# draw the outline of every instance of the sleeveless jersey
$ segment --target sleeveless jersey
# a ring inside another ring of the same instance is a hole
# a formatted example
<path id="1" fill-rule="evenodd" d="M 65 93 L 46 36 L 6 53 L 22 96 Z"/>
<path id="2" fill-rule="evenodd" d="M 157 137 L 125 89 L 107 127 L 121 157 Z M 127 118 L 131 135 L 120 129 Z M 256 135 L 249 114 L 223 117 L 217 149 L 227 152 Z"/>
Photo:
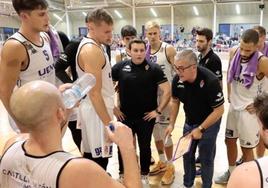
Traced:
<path id="1" fill-rule="evenodd" d="M 163 42 L 162 42 L 160 47 L 158 51 L 153 54 L 150 55 L 150 60 L 152 63 L 156 63 L 159 64 L 165 74 L 165 75 L 170 83 L 172 82 L 173 74 L 172 66 L 167 57 L 166 49 L 168 45 L 167 43 Z"/>
<path id="2" fill-rule="evenodd" d="M 121 61 L 131 60 L 129 59 L 131 59 L 131 55 L 130 57 L 128 53 L 127 53 L 125 48 L 121 49 L 119 49 L 119 53 L 121 57 Z"/>
<path id="3" fill-rule="evenodd" d="M 268 188 L 268 167 L 267 169 L 268 163 L 268 158 L 267 156 L 256 160 L 255 161 L 257 164 L 259 172 L 261 177 L 260 176 L 261 180 L 261 188 Z"/>
<path id="4" fill-rule="evenodd" d="M 238 78 L 231 83 L 231 92 L 230 96 L 231 104 L 235 110 L 244 110 L 249 104 L 253 103 L 253 99 L 264 91 L 264 83 L 265 79 L 261 77 L 260 81 L 255 75 L 254 80 L 250 88 L 248 90 L 244 85 L 244 80 L 243 73 L 244 73 L 247 66 L 247 63 L 240 63 L 241 68 L 241 72 Z M 260 53 L 259 52 L 259 56 L 258 61 L 263 55 L 264 54 Z"/>
<path id="5" fill-rule="evenodd" d="M 33 156 L 27 153 L 24 147 L 25 141 L 20 141 L 15 143 L 9 148 L 6 151 L 2 157 L 0 166 L 1 174 L 0 180 L 2 188 L 31 188 L 38 187 L 55 188 L 59 187 L 59 178 L 62 171 L 69 161 L 75 157 L 63 151 L 56 151 L 44 156 Z"/>
<path id="6" fill-rule="evenodd" d="M 52 55 L 48 37 L 45 33 L 41 33 L 41 38 L 43 42 L 42 46 L 38 46 L 34 44 L 26 38 L 19 32 L 18 32 L 14 34 L 7 40 L 11 40 L 10 39 L 19 41 L 25 48 L 27 52 L 28 60 L 28 66 L 23 70 L 21 70 L 18 81 L 17 82 L 18 87 L 19 87 L 31 81 L 36 80 L 41 80 L 49 82 L 55 85 L 55 72 L 53 56 Z"/>
<path id="7" fill-rule="evenodd" d="M 80 67 L 78 61 L 78 57 L 80 53 L 82 47 L 86 44 L 91 44 L 95 45 L 100 48 L 103 52 L 105 59 L 105 64 L 102 69 L 102 88 L 101 90 L 104 101 L 107 108 L 113 108 L 114 106 L 114 91 L 113 84 L 111 76 L 111 64 L 110 64 L 108 56 L 103 46 L 97 44 L 93 39 L 84 37 L 78 48 L 78 51 L 76 55 L 76 64 L 77 64 L 76 68 L 78 76 L 79 77 L 80 77 L 84 74 L 85 74 L 84 70 Z"/>
<path id="8" fill-rule="evenodd" d="M 106 157 L 112 157 L 112 145 L 109 141 L 108 143 L 105 132 L 105 128 L 102 122 L 97 114 L 91 101 L 87 95 L 86 99 L 81 102 L 79 108 L 78 119 L 81 123 L 82 135 L 83 139 L 82 140 L 82 144 L 84 151 L 92 154 L 93 158 Z M 85 73 L 83 69 L 79 66 L 79 61 L 78 57 L 82 47 L 87 44 L 95 45 L 101 49 L 105 58 L 105 63 L 102 68 L 102 83 L 101 94 L 104 100 L 105 105 L 110 116 L 113 117 L 114 99 L 114 91 L 113 84 L 111 76 L 111 67 L 108 56 L 103 46 L 96 43 L 93 39 L 89 38 L 83 38 L 78 48 L 78 51 L 76 57 L 76 65 L 77 63 L 76 69 L 79 78 Z"/>

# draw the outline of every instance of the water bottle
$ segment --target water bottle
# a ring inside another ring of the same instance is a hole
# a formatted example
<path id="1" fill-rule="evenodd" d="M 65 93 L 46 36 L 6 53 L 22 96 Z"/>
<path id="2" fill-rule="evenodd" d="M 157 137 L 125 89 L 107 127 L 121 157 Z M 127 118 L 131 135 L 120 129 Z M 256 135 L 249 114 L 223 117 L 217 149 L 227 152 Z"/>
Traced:
<path id="1" fill-rule="evenodd" d="M 96 82 L 96 78 L 91 74 L 90 73 L 86 73 L 80 78 L 74 82 L 72 87 L 66 90 L 62 93 L 63 101 L 66 108 L 69 109 L 73 108 L 77 102 L 83 98 L 90 90 L 91 88 L 95 86 Z"/>

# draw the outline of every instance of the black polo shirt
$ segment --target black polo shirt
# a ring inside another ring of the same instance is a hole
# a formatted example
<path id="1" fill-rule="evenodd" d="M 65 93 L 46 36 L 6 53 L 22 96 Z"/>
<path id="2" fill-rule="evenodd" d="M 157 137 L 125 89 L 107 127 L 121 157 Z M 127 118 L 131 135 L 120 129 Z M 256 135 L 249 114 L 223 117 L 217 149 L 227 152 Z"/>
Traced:
<path id="1" fill-rule="evenodd" d="M 200 54 L 199 53 L 198 59 L 199 65 L 205 67 L 211 71 L 217 76 L 219 80 L 222 80 L 222 64 L 220 59 L 217 54 L 214 53 L 212 49 L 210 49 L 210 50 L 202 59 L 202 55 Z"/>
<path id="2" fill-rule="evenodd" d="M 123 113 L 130 119 L 140 118 L 144 117 L 144 112 L 149 112 L 157 108 L 157 95 L 158 85 L 162 83 L 167 82 L 167 78 L 165 77 L 164 73 L 158 64 L 153 63 L 149 63 L 145 60 L 141 65 L 135 65 L 131 60 L 127 60 L 115 64 L 112 68 L 112 77 L 114 81 L 118 81 L 119 90 L 120 108 Z"/>
<path id="3" fill-rule="evenodd" d="M 76 70 L 76 54 L 81 40 L 80 38 L 72 41 L 66 46 L 64 54 L 61 54 L 60 58 L 56 61 L 55 65 L 56 75 L 63 83 L 71 83 L 77 79 L 78 78 Z M 72 77 L 72 80 L 65 71 L 70 65 Z"/>
<path id="4" fill-rule="evenodd" d="M 215 108 L 223 104 L 224 102 L 224 98 L 223 94 L 218 78 L 210 71 L 202 67 L 197 67 L 197 76 L 194 82 L 192 83 L 187 82 L 183 82 L 179 80 L 179 76 L 177 75 L 173 78 L 172 87 L 172 97 L 180 100 L 184 105 L 184 109 L 186 117 L 186 123 L 191 125 L 196 124 L 201 124 L 208 116 L 213 110 Z"/>

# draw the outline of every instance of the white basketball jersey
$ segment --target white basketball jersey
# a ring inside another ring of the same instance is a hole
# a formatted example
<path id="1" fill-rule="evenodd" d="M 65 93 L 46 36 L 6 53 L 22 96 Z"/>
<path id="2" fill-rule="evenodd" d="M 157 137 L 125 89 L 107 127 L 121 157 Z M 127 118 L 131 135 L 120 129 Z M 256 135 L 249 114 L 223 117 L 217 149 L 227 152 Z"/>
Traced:
<path id="1" fill-rule="evenodd" d="M 82 47 L 86 44 L 91 44 L 95 45 L 101 49 L 105 58 L 105 64 L 102 69 L 102 88 L 101 90 L 104 101 L 107 108 L 113 108 L 114 106 L 114 93 L 113 82 L 111 76 L 111 65 L 109 61 L 109 59 L 104 47 L 97 44 L 93 39 L 84 37 L 79 46 L 78 49 L 76 56 L 76 70 L 78 74 L 78 77 L 80 77 L 84 74 L 85 74 L 84 70 L 81 69 L 78 62 L 78 57 L 80 53 Z M 93 61 L 95 60 L 90 60 Z"/>
<path id="2" fill-rule="evenodd" d="M 21 70 L 18 81 L 17 82 L 18 87 L 19 87 L 31 81 L 36 80 L 41 80 L 49 82 L 55 85 L 55 73 L 54 62 L 49 42 L 49 39 L 47 35 L 43 33 L 41 33 L 41 38 L 43 42 L 44 43 L 40 46 L 35 45 L 22 35 L 22 34 L 18 32 L 14 34 L 7 40 L 11 40 L 10 39 L 19 41 L 25 48 L 27 52 L 28 58 L 28 65 L 25 70 Z"/>
<path id="3" fill-rule="evenodd" d="M 124 61 L 132 59 L 131 58 L 131 56 L 127 53 L 125 48 L 121 48 L 123 49 L 119 49 L 119 53 L 121 57 L 121 61 Z"/>
<path id="4" fill-rule="evenodd" d="M 260 188 L 268 188 L 268 167 L 267 169 L 268 165 L 268 157 L 262 157 L 262 158 L 255 160 L 258 166 L 258 167 L 261 177 L 262 182 L 261 183 L 262 187 Z"/>
<path id="5" fill-rule="evenodd" d="M 0 183 L 2 188 L 29 188 L 42 187 L 55 188 L 59 187 L 59 178 L 62 171 L 66 164 L 74 157 L 70 154 L 63 151 L 56 151 L 44 156 L 33 156 L 27 153 L 26 152 L 24 146 L 25 141 L 20 141 L 15 143 L 6 151 L 2 157 L 0 167 L 1 172 Z"/>
<path id="6" fill-rule="evenodd" d="M 230 98 L 231 104 L 235 110 L 244 110 L 248 105 L 253 103 L 253 99 L 264 91 L 264 83 L 265 79 L 263 78 L 259 80 L 256 76 L 255 76 L 252 84 L 249 89 L 246 88 L 243 83 L 244 83 L 244 79 L 243 75 L 247 66 L 247 63 L 240 63 L 241 67 L 241 72 L 237 80 L 233 80 L 231 84 L 231 91 Z M 261 52 L 258 59 L 262 56 Z"/>
<path id="7" fill-rule="evenodd" d="M 112 144 L 107 141 L 105 134 L 105 127 L 97 114 L 91 101 L 89 97 L 87 97 L 86 100 L 81 101 L 79 108 L 79 116 L 78 120 L 81 122 L 82 136 L 82 144 L 84 152 L 91 153 L 94 158 L 103 157 L 108 157 L 112 156 Z M 83 38 L 78 48 L 76 56 L 76 68 L 79 78 L 85 73 L 79 65 L 78 57 L 82 47 L 87 44 L 95 45 L 101 49 L 105 58 L 105 64 L 102 68 L 102 86 L 101 93 L 108 112 L 111 118 L 113 114 L 114 102 L 114 91 L 113 84 L 111 76 L 111 67 L 108 56 L 103 46 L 97 44 L 93 39 L 89 38 Z"/>
<path id="8" fill-rule="evenodd" d="M 150 59 L 152 63 L 156 63 L 159 64 L 166 76 L 169 82 L 171 83 L 173 78 L 173 73 L 172 66 L 167 57 L 166 50 L 168 44 L 164 42 L 162 42 L 160 47 L 158 51 L 153 54 L 150 55 Z"/>

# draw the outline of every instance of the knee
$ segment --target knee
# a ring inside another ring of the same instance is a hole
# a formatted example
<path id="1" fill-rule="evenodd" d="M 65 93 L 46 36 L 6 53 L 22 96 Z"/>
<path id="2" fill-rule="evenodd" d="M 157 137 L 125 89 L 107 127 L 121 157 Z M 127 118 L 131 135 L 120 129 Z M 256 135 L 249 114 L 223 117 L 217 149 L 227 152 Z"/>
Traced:
<path id="1" fill-rule="evenodd" d="M 236 145 L 236 143 L 237 139 L 232 139 L 234 138 L 231 139 L 226 137 L 225 139 L 225 143 L 227 147 L 230 146 Z"/>
<path id="2" fill-rule="evenodd" d="M 163 141 L 165 142 L 164 145 L 165 147 L 169 147 L 173 146 L 173 142 L 171 136 L 168 136 L 167 141 Z"/>
<path id="3" fill-rule="evenodd" d="M 200 160 L 201 166 L 207 166 L 208 167 L 213 166 L 214 162 L 214 155 L 210 155 L 205 157 L 200 156 Z"/>

